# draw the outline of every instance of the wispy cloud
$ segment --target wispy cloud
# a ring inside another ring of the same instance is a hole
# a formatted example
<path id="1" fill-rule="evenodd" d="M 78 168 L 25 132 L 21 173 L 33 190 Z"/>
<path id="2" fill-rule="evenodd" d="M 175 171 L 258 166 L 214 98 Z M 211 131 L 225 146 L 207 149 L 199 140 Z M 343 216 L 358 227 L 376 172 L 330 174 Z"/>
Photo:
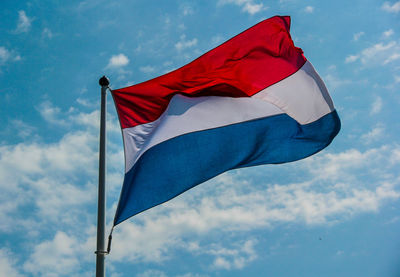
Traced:
<path id="1" fill-rule="evenodd" d="M 18 12 L 18 20 L 16 29 L 16 33 L 22 33 L 29 32 L 31 28 L 32 19 L 27 16 L 25 12 L 25 11 L 22 10 Z"/>
<path id="2" fill-rule="evenodd" d="M 214 47 L 220 44 L 224 41 L 224 37 L 221 35 L 216 35 L 212 37 L 211 40 L 211 47 Z"/>
<path id="3" fill-rule="evenodd" d="M 180 41 L 175 44 L 175 48 L 179 51 L 181 51 L 185 49 L 190 48 L 197 45 L 198 40 L 196 39 L 198 38 L 194 38 L 190 40 L 186 40 L 186 36 L 181 34 Z"/>
<path id="4" fill-rule="evenodd" d="M 325 76 L 324 75 L 324 80 L 326 83 L 329 89 L 333 89 L 333 90 L 339 87 L 351 84 L 352 82 L 352 81 L 348 79 L 344 79 L 339 77 L 334 73 L 330 73 Z"/>
<path id="5" fill-rule="evenodd" d="M 233 249 L 229 249 L 216 245 L 212 245 L 206 252 L 211 255 L 215 256 L 213 266 L 218 269 L 220 268 L 228 270 L 235 269 L 241 269 L 257 258 L 257 255 L 254 246 L 257 242 L 256 240 L 246 240 L 248 241 L 238 243 Z"/>
<path id="6" fill-rule="evenodd" d="M 388 38 L 392 36 L 394 33 L 393 29 L 389 29 L 389 30 L 383 32 L 383 34 L 382 34 L 384 38 Z"/>
<path id="7" fill-rule="evenodd" d="M 42 36 L 43 38 L 47 38 L 49 39 L 53 38 L 54 34 L 52 32 L 49 28 L 44 28 L 42 32 Z"/>
<path id="8" fill-rule="evenodd" d="M 156 71 L 156 68 L 154 66 L 146 65 L 148 66 L 143 66 L 139 68 L 140 71 L 147 74 L 152 73 Z"/>
<path id="9" fill-rule="evenodd" d="M 394 53 L 392 54 L 384 60 L 383 64 L 385 65 L 392 62 L 397 60 L 400 59 L 400 52 L 398 53 Z"/>
<path id="10" fill-rule="evenodd" d="M 6 47 L 1 46 L 0 49 L 0 64 L 3 64 L 10 59 L 11 55 L 10 51 L 5 48 Z"/>
<path id="11" fill-rule="evenodd" d="M 78 98 L 77 97 L 76 102 L 79 104 L 85 107 L 91 108 L 95 108 L 99 106 L 99 102 L 97 101 L 91 101 L 85 98 Z"/>
<path id="12" fill-rule="evenodd" d="M 384 2 L 382 6 L 382 9 L 387 12 L 394 13 L 398 13 L 400 10 L 400 1 L 396 2 L 392 4 L 389 2 Z"/>
<path id="13" fill-rule="evenodd" d="M 390 54 L 392 49 L 396 47 L 397 43 L 393 41 L 390 42 L 386 44 L 382 43 L 380 43 L 376 44 L 371 47 L 364 49 L 361 53 L 361 59 L 362 63 L 366 64 L 374 59 L 378 56 L 384 57 L 381 60 L 385 61 Z"/>
<path id="14" fill-rule="evenodd" d="M 25 138 L 30 137 L 32 140 L 33 136 L 32 134 L 36 131 L 36 127 L 26 123 L 21 120 L 16 119 L 11 121 L 12 125 L 14 126 L 18 136 L 22 138 Z"/>
<path id="15" fill-rule="evenodd" d="M 378 95 L 375 99 L 375 100 L 372 104 L 370 112 L 371 116 L 372 115 L 378 114 L 381 110 L 383 105 L 382 98 L 379 96 Z"/>
<path id="16" fill-rule="evenodd" d="M 383 135 L 385 130 L 384 126 L 381 124 L 377 124 L 373 129 L 366 133 L 361 136 L 362 143 L 369 144 L 380 139 Z"/>
<path id="17" fill-rule="evenodd" d="M 156 276 L 161 277 L 168 277 L 165 272 L 159 270 L 149 269 L 144 272 L 137 275 L 137 277 L 152 277 Z"/>
<path id="18" fill-rule="evenodd" d="M 353 39 L 354 41 L 358 41 L 365 33 L 363 32 L 360 32 L 356 33 L 353 35 Z"/>
<path id="19" fill-rule="evenodd" d="M 187 3 L 185 3 L 180 6 L 181 11 L 184 16 L 192 15 L 194 14 L 194 10 L 192 6 Z"/>
<path id="20" fill-rule="evenodd" d="M 375 44 L 370 47 L 363 49 L 359 54 L 355 54 L 347 56 L 344 63 L 351 63 L 359 60 L 363 65 L 368 66 L 381 65 L 385 65 L 394 61 L 400 58 L 400 44 L 396 41 L 390 41 L 386 43 L 380 42 Z"/>
<path id="21" fill-rule="evenodd" d="M 11 51 L 6 48 L 2 46 L 0 46 L 0 66 L 1 66 L 10 61 L 20 61 L 21 59 L 20 55 L 17 54 L 13 51 Z"/>
<path id="22" fill-rule="evenodd" d="M 66 123 L 65 119 L 60 116 L 61 114 L 61 110 L 60 108 L 55 106 L 49 101 L 45 101 L 40 104 L 37 108 L 38 111 L 43 118 L 44 119 L 52 124 L 65 125 Z"/>
<path id="23" fill-rule="evenodd" d="M 358 60 L 359 58 L 359 56 L 357 55 L 350 55 L 345 58 L 345 63 L 352 63 Z"/>

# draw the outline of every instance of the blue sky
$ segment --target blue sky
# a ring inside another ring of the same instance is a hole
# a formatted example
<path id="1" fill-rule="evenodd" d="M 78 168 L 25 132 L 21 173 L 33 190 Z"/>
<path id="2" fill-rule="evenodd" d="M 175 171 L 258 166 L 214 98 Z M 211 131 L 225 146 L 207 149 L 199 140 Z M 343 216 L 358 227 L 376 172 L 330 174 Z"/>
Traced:
<path id="1" fill-rule="evenodd" d="M 239 276 L 377 276 L 400 277 L 400 134 L 400 1 L 311 1 L 288 0 L 272 1 L 245 0 L 179 1 L 21 1 L 2 0 L 0 20 L 0 276 L 93 276 L 95 256 L 98 130 L 100 89 L 97 79 L 106 73 L 113 89 L 149 79 L 179 67 L 263 19 L 276 15 L 290 15 L 292 19 L 291 33 L 296 45 L 301 48 L 325 81 L 342 120 L 342 130 L 330 146 L 316 155 L 296 163 L 261 166 L 228 172 L 193 189 L 167 203 L 145 212 L 117 226 L 114 233 L 112 254 L 106 258 L 108 276 L 168 277 Z M 122 139 L 113 103 L 108 97 L 107 215 L 108 231 L 116 208 L 124 172 Z"/>

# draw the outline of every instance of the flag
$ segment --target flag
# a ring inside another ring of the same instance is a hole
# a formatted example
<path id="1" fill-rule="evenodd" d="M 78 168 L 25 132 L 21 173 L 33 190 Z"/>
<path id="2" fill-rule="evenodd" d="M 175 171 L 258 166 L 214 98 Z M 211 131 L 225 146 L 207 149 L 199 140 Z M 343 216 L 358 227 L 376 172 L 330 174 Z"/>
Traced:
<path id="1" fill-rule="evenodd" d="M 263 164 L 276 164 L 294 161 L 310 156 L 328 146 L 340 129 L 340 120 L 325 85 L 300 48 L 295 47 L 290 35 L 290 16 L 276 16 L 259 23 L 227 41 L 179 69 L 142 83 L 112 91 L 123 134 L 125 158 L 125 177 L 114 221 L 114 226 L 134 215 L 171 199 L 193 187 L 228 170 Z"/>

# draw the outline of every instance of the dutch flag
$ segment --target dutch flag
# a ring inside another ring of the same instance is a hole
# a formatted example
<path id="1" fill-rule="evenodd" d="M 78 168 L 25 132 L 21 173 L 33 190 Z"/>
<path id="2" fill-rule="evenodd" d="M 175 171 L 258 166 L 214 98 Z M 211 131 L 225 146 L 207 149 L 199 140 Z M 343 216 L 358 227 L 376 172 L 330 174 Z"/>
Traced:
<path id="1" fill-rule="evenodd" d="M 179 69 L 145 82 L 112 91 L 123 134 L 125 157 L 125 178 L 114 222 L 114 226 L 134 215 L 171 199 L 189 189 L 228 170 L 256 165 L 286 163 L 307 157 L 328 146 L 340 130 L 340 121 L 331 99 L 323 82 L 300 48 L 295 47 L 290 35 L 290 17 L 275 16 L 259 23 Z"/>

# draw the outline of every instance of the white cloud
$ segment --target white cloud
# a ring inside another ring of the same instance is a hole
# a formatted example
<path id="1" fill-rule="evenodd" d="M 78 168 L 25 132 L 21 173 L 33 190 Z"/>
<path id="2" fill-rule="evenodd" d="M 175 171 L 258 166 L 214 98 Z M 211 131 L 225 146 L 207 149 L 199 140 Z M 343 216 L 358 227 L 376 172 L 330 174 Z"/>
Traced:
<path id="1" fill-rule="evenodd" d="M 400 1 L 396 2 L 392 4 L 388 2 L 384 2 L 382 6 L 382 9 L 385 11 L 393 13 L 398 13 L 400 10 Z"/>
<path id="2" fill-rule="evenodd" d="M 353 35 L 353 39 L 354 41 L 358 41 L 360 38 L 362 36 L 366 33 L 363 32 L 359 32 Z"/>
<path id="3" fill-rule="evenodd" d="M 313 13 L 314 11 L 314 7 L 312 6 L 308 6 L 304 8 L 304 11 L 307 13 Z"/>
<path id="4" fill-rule="evenodd" d="M 121 53 L 121 54 L 114 55 L 111 57 L 107 66 L 107 68 L 117 68 L 125 66 L 130 63 L 128 57 Z"/>
<path id="5" fill-rule="evenodd" d="M 11 122 L 13 127 L 15 127 L 16 132 L 19 137 L 24 138 L 30 137 L 31 141 L 32 139 L 32 134 L 36 131 L 36 127 L 33 126 L 24 122 L 21 120 L 12 120 Z"/>
<path id="6" fill-rule="evenodd" d="M 386 56 L 388 55 L 385 55 L 388 51 L 392 49 L 396 46 L 396 42 L 393 41 L 386 44 L 380 43 L 376 44 L 371 47 L 367 48 L 362 51 L 362 55 L 361 62 L 365 64 L 374 59 L 378 56 L 382 56 L 383 53 L 385 57 Z"/>
<path id="7" fill-rule="evenodd" d="M 389 29 L 389 30 L 383 32 L 383 37 L 385 38 L 387 38 L 391 37 L 394 33 L 393 29 Z"/>
<path id="8" fill-rule="evenodd" d="M 361 172 L 366 172 L 370 169 L 375 169 L 374 173 L 370 172 L 371 176 L 366 180 L 373 186 L 379 186 L 379 184 L 386 180 L 385 175 L 393 169 L 393 163 L 387 164 L 386 161 L 395 155 L 396 151 L 400 150 L 400 146 L 384 145 L 378 148 L 371 148 L 363 152 L 356 149 L 352 149 L 336 154 L 328 153 L 322 156 L 317 157 L 313 156 L 306 160 L 312 167 L 309 168 L 316 178 L 327 180 L 331 180 L 332 182 L 351 183 L 358 183 L 361 181 L 357 179 L 357 174 Z M 367 188 L 367 183 L 364 183 L 362 188 Z M 397 182 L 394 178 L 394 180 L 390 179 L 390 182 Z M 394 164 L 400 162 L 394 159 Z"/>
<path id="9" fill-rule="evenodd" d="M 11 55 L 11 54 L 5 47 L 1 46 L 0 49 L 0 61 L 2 64 L 9 60 Z"/>
<path id="10" fill-rule="evenodd" d="M 148 65 L 146 66 L 140 67 L 139 70 L 144 73 L 149 74 L 147 73 L 152 73 L 156 71 L 156 68 L 153 66 Z"/>
<path id="11" fill-rule="evenodd" d="M 164 21 L 165 26 L 169 25 L 171 22 L 171 20 L 169 16 L 166 16 L 165 20 Z"/>
<path id="12" fill-rule="evenodd" d="M 69 127 L 75 124 L 82 125 L 86 127 L 95 128 L 96 132 L 99 127 L 100 121 L 100 111 L 96 110 L 87 113 L 79 112 L 72 107 L 68 111 L 64 112 L 58 107 L 53 105 L 50 101 L 44 101 L 36 108 L 39 112 L 43 119 L 50 123 L 58 126 Z M 107 131 L 120 134 L 120 128 L 117 121 L 111 113 L 107 113 Z M 89 107 L 99 107 L 94 104 L 80 98 L 78 97 L 77 102 L 84 106 Z"/>
<path id="13" fill-rule="evenodd" d="M 183 31 L 187 29 L 186 28 L 185 24 L 182 23 L 178 25 L 179 30 Z"/>
<path id="14" fill-rule="evenodd" d="M 249 2 L 248 2 L 243 6 L 242 10 L 249 13 L 249 14 L 253 15 L 263 10 L 264 9 L 264 4 L 260 3 L 261 4 L 256 4 Z"/>
<path id="15" fill-rule="evenodd" d="M 55 107 L 50 101 L 45 101 L 40 104 L 37 108 L 38 111 L 43 118 L 44 119 L 50 123 L 55 124 L 61 125 L 65 125 L 66 123 L 65 119 L 61 117 L 60 118 L 61 113 L 61 109 L 59 107 Z"/>
<path id="16" fill-rule="evenodd" d="M 385 130 L 384 126 L 381 124 L 377 124 L 373 129 L 366 133 L 361 136 L 362 143 L 369 144 L 380 139 L 383 135 Z"/>
<path id="17" fill-rule="evenodd" d="M 83 252 L 82 245 L 74 238 L 59 230 L 55 235 L 53 240 L 46 241 L 42 242 L 34 247 L 34 251 L 24 265 L 24 270 L 36 276 L 52 277 L 55 276 L 71 276 L 75 273 L 82 272 L 80 271 L 81 257 Z"/>
<path id="18" fill-rule="evenodd" d="M 95 201 L 95 186 L 91 184 L 79 185 L 74 184 L 77 175 L 95 175 L 97 137 L 86 132 L 79 131 L 74 133 L 68 133 L 57 143 L 47 145 L 34 143 L 23 143 L 9 146 L 5 145 L 0 147 L 0 187 L 5 195 L 1 197 L 0 206 L 1 229 L 10 228 L 7 224 L 9 218 L 13 216 L 19 205 L 34 205 L 36 210 L 32 210 L 32 216 L 39 212 L 44 220 L 53 220 L 59 222 L 63 222 L 74 219 L 79 213 L 79 206 Z M 60 212 L 65 210 L 69 207 L 76 207 L 63 217 L 59 217 Z"/>
<path id="19" fill-rule="evenodd" d="M 40 138 L 35 142 L 30 138 L 23 142 L 15 144 L 0 144 L 0 213 L 0 230 L 1 234 L 19 231 L 23 235 L 18 235 L 18 239 L 31 242 L 27 250 L 30 258 L 24 257 L 24 270 L 33 276 L 90 276 L 94 274 L 84 272 L 85 263 L 92 263 L 95 240 L 92 226 L 95 216 L 92 212 L 96 203 L 96 191 L 98 150 L 98 129 L 93 126 L 93 121 L 98 122 L 98 110 L 86 114 L 78 111 L 67 113 L 68 120 L 73 126 L 73 131 L 68 132 L 60 139 L 50 143 L 41 142 Z M 123 159 L 122 146 L 116 147 L 109 141 L 108 169 L 113 173 L 108 175 L 107 186 L 109 195 L 113 193 L 116 200 L 119 193 L 116 189 L 115 181 L 119 187 L 123 178 L 115 176 L 118 171 L 123 170 Z M 0 276 L 19 276 L 18 271 L 12 270 L 15 261 L 7 254 L 9 258 L 5 260 L 0 249 Z M 50 118 L 57 118 L 62 111 L 49 102 L 47 106 L 56 111 Z M 55 235 L 50 239 L 43 241 L 42 235 L 46 236 Z M 93 231 L 85 232 L 88 227 Z M 120 138 L 120 131 L 118 127 L 118 135 Z M 24 123 L 19 125 L 24 128 Z"/>
<path id="20" fill-rule="evenodd" d="M 80 226 L 74 222 L 81 222 L 87 215 L 82 212 L 82 207 L 95 202 L 96 192 L 95 182 L 97 170 L 98 127 L 99 115 L 98 111 L 83 113 L 75 111 L 74 114 L 67 114 L 68 123 L 74 126 L 74 131 L 67 132 L 61 139 L 55 142 L 44 144 L 39 137 L 34 140 L 29 137 L 26 142 L 8 145 L 4 144 L 0 146 L 0 191 L 0 231 L 9 232 L 15 229 L 26 228 L 26 232 L 35 232 L 38 224 L 45 222 L 52 222 L 51 226 L 63 225 Z M 115 147 L 110 141 L 107 146 L 112 150 L 107 157 L 110 162 L 109 169 L 123 168 L 123 156 L 122 147 Z M 108 128 L 108 136 L 116 135 L 120 140 L 120 129 L 116 120 L 112 121 L 109 115 Z M 121 175 L 110 174 L 110 191 L 115 192 L 116 186 L 121 184 Z M 58 113 L 46 112 L 46 116 L 58 123 Z M 22 206 L 34 207 L 21 214 L 17 213 Z M 22 137 L 34 131 L 28 128 Z M 50 110 L 58 110 L 60 109 L 49 104 Z M 24 123 L 18 126 L 24 128 Z M 38 216 L 40 220 L 33 220 Z M 69 213 L 63 213 L 66 209 Z"/>
<path id="21" fill-rule="evenodd" d="M 352 83 L 352 81 L 347 79 L 342 79 L 338 77 L 334 74 L 329 74 L 325 76 L 324 77 L 323 79 L 326 83 L 328 88 L 333 90 L 339 87 L 347 85 Z"/>
<path id="22" fill-rule="evenodd" d="M 346 56 L 345 63 L 352 63 L 358 60 L 359 58 L 359 56 L 357 55 L 349 55 L 347 58 Z"/>
<path id="23" fill-rule="evenodd" d="M 206 275 L 195 273 L 187 273 L 182 275 L 178 275 L 175 277 L 208 277 L 208 275 Z"/>
<path id="24" fill-rule="evenodd" d="M 17 61 L 21 60 L 21 57 L 13 51 L 11 51 L 6 48 L 2 46 L 0 46 L 0 66 L 5 64 L 6 62 L 11 61 Z"/>
<path id="25" fill-rule="evenodd" d="M 0 276 L 15 277 L 22 277 L 22 276 L 16 268 L 16 262 L 12 257 L 12 252 L 11 254 L 9 250 L 2 248 L 4 249 L 0 249 Z"/>
<path id="26" fill-rule="evenodd" d="M 54 219 L 53 221 L 57 221 L 57 217 L 59 217 L 61 211 L 67 209 L 65 208 L 82 206 L 86 203 L 95 203 L 95 186 L 92 184 L 86 186 L 78 187 L 76 185 L 65 182 L 56 184 L 63 187 L 54 187 L 55 181 L 51 178 L 43 178 L 35 182 L 34 185 L 38 193 L 42 193 L 36 200 L 36 204 L 40 211 L 40 214 L 49 218 Z M 71 219 L 76 219 L 76 217 L 72 216 L 73 217 L 59 218 L 59 222 L 73 223 Z"/>
<path id="27" fill-rule="evenodd" d="M 394 61 L 400 59 L 400 52 L 398 53 L 394 53 L 385 59 L 383 63 L 385 65 Z"/>
<path id="28" fill-rule="evenodd" d="M 18 12 L 18 16 L 19 14 L 17 25 L 16 32 L 19 33 L 29 32 L 30 31 L 32 19 L 27 16 L 25 12 L 25 11 L 22 10 Z"/>
<path id="29" fill-rule="evenodd" d="M 194 14 L 194 11 L 192 5 L 191 7 L 188 3 L 184 3 L 186 4 L 181 5 L 181 10 L 183 15 L 186 16 Z"/>
<path id="30" fill-rule="evenodd" d="M 164 272 L 160 270 L 150 269 L 144 272 L 137 275 L 135 276 L 140 277 L 167 277 L 168 275 Z M 182 275 L 172 275 L 175 277 L 208 277 L 207 275 L 203 275 L 191 273 L 186 273 Z M 116 277 L 120 276 L 118 275 L 116 275 Z M 114 275 L 111 276 L 114 277 Z"/>
<path id="31" fill-rule="evenodd" d="M 191 40 L 186 40 L 186 36 L 181 34 L 180 41 L 175 44 L 175 48 L 179 51 L 181 51 L 185 49 L 190 48 L 197 45 L 198 40 L 196 39 L 198 38 L 194 38 Z"/>
<path id="32" fill-rule="evenodd" d="M 383 105 L 382 100 L 382 98 L 378 96 L 377 96 L 375 100 L 372 104 L 370 114 L 373 115 L 378 114 L 381 110 Z"/>
<path id="33" fill-rule="evenodd" d="M 90 128 L 96 132 L 98 132 L 99 127 L 100 123 L 100 111 L 98 110 L 94 110 L 94 111 L 86 113 L 82 112 L 77 112 L 73 114 L 64 114 L 64 117 L 67 118 L 70 123 L 81 125 L 85 127 Z M 117 120 L 112 114 L 108 113 L 107 113 L 106 117 L 107 117 L 106 125 L 107 131 L 108 133 L 112 133 L 120 135 L 121 130 L 119 124 Z"/>
<path id="34" fill-rule="evenodd" d="M 99 101 L 90 101 L 89 99 L 83 98 L 77 98 L 77 103 L 85 107 L 92 108 L 98 107 L 100 106 Z"/>
<path id="35" fill-rule="evenodd" d="M 149 269 L 144 272 L 137 275 L 135 276 L 140 277 L 167 277 L 168 275 L 164 272 L 159 270 Z M 208 277 L 208 275 L 202 275 L 195 273 L 186 273 L 182 275 L 174 275 L 174 277 Z M 111 276 L 114 277 L 114 275 Z"/>
<path id="36" fill-rule="evenodd" d="M 368 66 L 381 65 L 385 65 L 394 61 L 400 58 L 400 44 L 395 41 L 391 41 L 386 43 L 382 43 L 382 42 L 374 44 L 374 45 L 363 50 L 358 54 L 348 56 L 345 61 L 347 63 L 353 62 L 359 60 L 363 65 Z"/>
<path id="37" fill-rule="evenodd" d="M 45 38 L 49 38 L 49 39 L 53 38 L 54 35 L 53 35 L 52 31 L 48 28 L 44 28 L 42 32 L 42 37 Z"/>
<path id="38" fill-rule="evenodd" d="M 242 11 L 249 13 L 251 15 L 253 15 L 267 9 L 267 7 L 262 3 L 254 3 L 254 1 L 252 0 L 219 0 L 217 3 L 217 5 L 221 5 L 232 4 L 242 7 Z"/>
<path id="39" fill-rule="evenodd" d="M 344 251 L 342 250 L 338 250 L 336 253 L 337 256 L 340 256 L 344 254 Z"/>
<path id="40" fill-rule="evenodd" d="M 217 257 L 214 262 L 213 266 L 217 268 L 230 269 L 231 267 L 231 265 L 225 258 L 221 257 Z"/>
<path id="41" fill-rule="evenodd" d="M 225 38 L 221 35 L 216 35 L 212 37 L 211 40 L 211 47 L 214 47 L 222 43 L 224 39 Z"/>
<path id="42" fill-rule="evenodd" d="M 146 271 L 142 273 L 137 275 L 137 277 L 167 277 L 167 276 L 164 271 L 149 269 L 151 270 L 146 270 Z"/>
<path id="43" fill-rule="evenodd" d="M 248 240 L 244 242 L 240 242 L 240 244 L 235 245 L 233 249 L 229 249 L 216 245 L 212 245 L 206 252 L 211 255 L 215 256 L 213 267 L 220 268 L 228 270 L 235 269 L 241 269 L 245 267 L 249 263 L 255 260 L 257 256 L 254 246 L 257 242 L 256 240 Z"/>
<path id="44" fill-rule="evenodd" d="M 323 79 L 326 84 L 328 89 L 330 90 L 334 90 L 340 87 L 344 86 L 349 85 L 355 82 L 359 82 L 361 81 L 349 80 L 351 79 L 346 79 L 340 76 L 339 75 L 336 65 L 331 65 L 327 67 L 328 72 L 327 74 L 323 76 Z"/>
<path id="45" fill-rule="evenodd" d="M 98 2 L 100 1 L 92 0 L 83 0 L 85 1 L 80 1 L 78 5 L 74 7 L 76 7 L 77 12 L 82 13 L 89 11 L 94 9 L 100 5 L 102 4 Z"/>

